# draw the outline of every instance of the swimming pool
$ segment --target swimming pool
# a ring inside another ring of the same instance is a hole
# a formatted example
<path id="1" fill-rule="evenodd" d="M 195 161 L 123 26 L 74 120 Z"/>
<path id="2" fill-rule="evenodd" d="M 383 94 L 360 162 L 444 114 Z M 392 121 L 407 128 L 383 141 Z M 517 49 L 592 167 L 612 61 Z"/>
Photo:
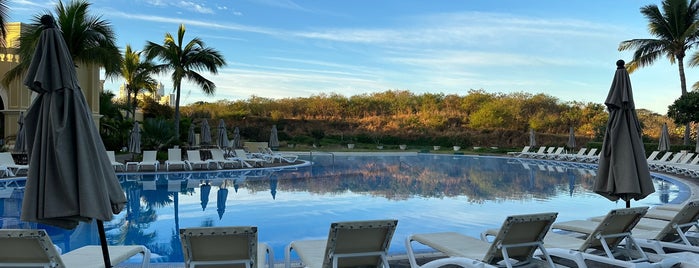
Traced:
<path id="1" fill-rule="evenodd" d="M 605 214 L 609 209 L 624 207 L 624 202 L 615 203 L 589 191 L 593 184 L 596 165 L 499 157 L 428 154 L 398 155 L 346 155 L 314 154 L 310 160 L 315 164 L 286 168 L 178 173 L 119 174 L 120 180 L 129 200 L 126 209 L 106 225 L 109 242 L 115 244 L 144 244 L 155 254 L 153 261 L 181 262 L 183 257 L 177 230 L 184 227 L 240 225 L 253 225 L 259 227 L 259 239 L 273 247 L 277 261 L 282 260 L 284 247 L 292 240 L 326 238 L 330 222 L 390 218 L 398 220 L 398 226 L 389 251 L 395 254 L 405 253 L 404 240 L 409 233 L 455 231 L 475 236 L 485 229 L 499 226 L 507 215 L 559 211 L 558 221 L 578 219 Z M 22 189 L 14 189 L 9 196 L 0 195 L 2 228 L 47 228 L 53 239 L 65 252 L 87 244 L 98 244 L 97 233 L 91 224 L 83 224 L 71 231 L 18 222 Z M 656 193 L 640 201 L 632 201 L 633 206 L 655 205 L 680 202 L 687 198 L 687 189 L 667 176 L 654 174 Z"/>

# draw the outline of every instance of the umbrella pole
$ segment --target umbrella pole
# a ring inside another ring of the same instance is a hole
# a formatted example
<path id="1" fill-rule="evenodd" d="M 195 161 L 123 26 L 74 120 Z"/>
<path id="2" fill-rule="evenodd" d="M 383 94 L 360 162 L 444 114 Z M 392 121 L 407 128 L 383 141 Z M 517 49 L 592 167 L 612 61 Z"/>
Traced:
<path id="1" fill-rule="evenodd" d="M 101 220 L 96 220 L 99 234 L 102 251 L 104 262 L 106 268 L 110 268 L 112 267 L 109 255 L 108 246 L 106 238 L 106 234 L 104 228 L 103 221 Z"/>
<path id="2" fill-rule="evenodd" d="M 625 201 L 626 203 L 626 208 L 630 208 L 630 199 Z"/>

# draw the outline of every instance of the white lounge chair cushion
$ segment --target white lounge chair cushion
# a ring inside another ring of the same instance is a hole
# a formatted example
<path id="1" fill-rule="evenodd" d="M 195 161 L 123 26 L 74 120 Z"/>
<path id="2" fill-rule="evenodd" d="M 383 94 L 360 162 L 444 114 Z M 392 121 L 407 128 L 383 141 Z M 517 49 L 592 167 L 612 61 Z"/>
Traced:
<path id="1" fill-rule="evenodd" d="M 291 242 L 291 245 L 295 250 L 300 259 L 303 260 L 304 267 L 315 268 L 321 268 L 324 260 L 324 255 L 327 243 L 327 240 L 303 240 L 299 241 L 295 241 Z"/>
<path id="2" fill-rule="evenodd" d="M 103 260 L 101 246 L 85 246 L 67 253 L 61 256 L 66 267 L 85 267 L 104 268 L 104 262 Z M 125 261 L 131 257 L 147 251 L 144 246 L 110 246 L 109 251 L 111 263 L 115 265 Z"/>
<path id="3" fill-rule="evenodd" d="M 468 258 L 482 260 L 489 248 L 490 244 L 481 240 L 454 232 L 440 232 L 442 233 L 419 234 L 415 234 L 411 237 L 417 241 L 444 253 L 449 256 L 467 257 Z"/>

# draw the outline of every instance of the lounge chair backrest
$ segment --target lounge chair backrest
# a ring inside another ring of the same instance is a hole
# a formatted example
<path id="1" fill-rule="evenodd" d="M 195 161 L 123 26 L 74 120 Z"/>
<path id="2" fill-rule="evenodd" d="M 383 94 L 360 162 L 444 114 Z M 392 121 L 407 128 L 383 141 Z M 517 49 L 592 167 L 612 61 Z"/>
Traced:
<path id="1" fill-rule="evenodd" d="M 533 242 L 541 242 L 551 227 L 557 217 L 557 213 L 538 213 L 540 214 L 516 215 L 508 216 L 505 220 L 487 252 L 482 260 L 487 263 L 493 264 L 503 260 L 504 258 L 502 253 L 503 247 L 506 247 L 508 257 L 520 261 L 530 261 L 539 246 L 533 243 L 531 245 L 514 247 L 508 247 L 508 245 Z"/>
<path id="2" fill-rule="evenodd" d="M 587 148 L 583 147 L 584 148 L 579 148 L 581 149 L 577 152 L 576 156 L 584 156 L 587 151 Z"/>
<path id="3" fill-rule="evenodd" d="M 556 147 L 549 147 L 546 151 L 547 154 L 552 154 L 556 149 Z"/>
<path id="4" fill-rule="evenodd" d="M 212 160 L 220 161 L 225 160 L 225 158 L 222 150 L 220 149 L 211 149 L 210 151 L 212 156 Z"/>
<path id="5" fill-rule="evenodd" d="M 171 148 L 169 149 L 168 150 L 168 160 L 171 161 L 182 161 L 182 150 L 179 148 Z"/>
<path id="6" fill-rule="evenodd" d="M 200 151 L 198 150 L 187 150 L 187 159 L 190 161 L 196 162 L 200 162 L 202 161 L 201 158 Z"/>
<path id="7" fill-rule="evenodd" d="M 660 241 L 671 242 L 677 241 L 680 239 L 680 235 L 676 232 L 675 226 L 679 225 L 683 225 L 691 223 L 696 223 L 697 220 L 699 220 L 699 200 L 693 200 L 684 205 L 680 211 L 678 211 L 674 218 L 668 222 L 668 223 L 658 234 L 655 239 Z M 688 225 L 680 228 L 684 234 L 692 225 Z"/>
<path id="8" fill-rule="evenodd" d="M 215 263 L 226 267 L 246 267 L 246 264 L 253 268 L 259 267 L 257 261 L 257 246 L 258 240 L 257 227 L 249 226 L 240 226 L 236 227 L 214 227 L 186 228 L 180 229 L 180 236 L 186 267 L 193 267 L 197 264 L 204 266 Z"/>
<path id="9" fill-rule="evenodd" d="M 546 149 L 546 147 L 545 146 L 541 146 L 536 153 L 537 154 L 544 154 Z"/>
<path id="10" fill-rule="evenodd" d="M 596 148 L 591 148 L 587 155 L 589 157 L 593 157 L 597 155 L 596 152 L 597 154 L 598 149 Z"/>
<path id="11" fill-rule="evenodd" d="M 656 161 L 661 162 L 667 161 L 668 158 L 674 154 L 671 152 L 666 152 L 661 158 Z"/>
<path id="12" fill-rule="evenodd" d="M 153 162 L 157 161 L 157 152 L 155 151 L 143 151 L 143 161 L 146 162 Z"/>
<path id="13" fill-rule="evenodd" d="M 683 152 L 678 152 L 674 154 L 671 159 L 666 162 L 670 163 L 675 163 L 679 162 L 679 160 L 686 154 Z"/>
<path id="14" fill-rule="evenodd" d="M 677 162 L 680 164 L 686 164 L 694 157 L 695 153 L 693 153 L 689 152 L 691 153 L 687 153 Z"/>
<path id="15" fill-rule="evenodd" d="M 562 154 L 565 148 L 563 147 L 559 147 L 552 153 L 555 154 Z"/>
<path id="16" fill-rule="evenodd" d="M 0 152 L 0 165 L 16 165 L 11 153 L 9 152 Z"/>
<path id="17" fill-rule="evenodd" d="M 109 159 L 112 163 L 115 162 L 116 162 L 115 152 L 113 151 L 107 151 L 107 154 Z"/>
<path id="18" fill-rule="evenodd" d="M 234 150 L 236 157 L 243 159 L 247 159 L 248 157 L 247 158 L 247 153 L 242 149 L 236 149 Z"/>
<path id="19" fill-rule="evenodd" d="M 4 265 L 12 267 L 30 266 L 34 267 L 38 266 L 53 267 L 65 267 L 60 255 L 45 230 L 39 229 L 0 229 L 0 259 Z"/>
<path id="20" fill-rule="evenodd" d="M 337 259 L 337 267 L 380 267 L 386 261 L 386 257 L 389 246 L 397 224 L 397 220 L 373 220 L 371 221 L 358 221 L 340 222 L 332 223 L 330 229 L 323 262 L 323 268 L 333 268 L 333 259 Z M 343 256 L 343 254 L 359 254 L 354 257 Z"/>
<path id="21" fill-rule="evenodd" d="M 655 159 L 659 153 L 659 151 L 654 151 L 647 157 L 647 161 L 651 161 L 655 160 Z"/>
<path id="22" fill-rule="evenodd" d="M 589 249 L 605 250 L 602 244 L 601 236 L 613 235 L 630 232 L 636 225 L 642 217 L 646 214 L 648 207 L 636 207 L 634 208 L 624 208 L 611 210 L 597 226 L 593 232 L 589 235 L 583 244 L 578 250 L 583 252 Z M 615 248 L 626 238 L 623 236 L 619 236 L 617 237 L 608 237 L 605 240 L 609 248 Z"/>

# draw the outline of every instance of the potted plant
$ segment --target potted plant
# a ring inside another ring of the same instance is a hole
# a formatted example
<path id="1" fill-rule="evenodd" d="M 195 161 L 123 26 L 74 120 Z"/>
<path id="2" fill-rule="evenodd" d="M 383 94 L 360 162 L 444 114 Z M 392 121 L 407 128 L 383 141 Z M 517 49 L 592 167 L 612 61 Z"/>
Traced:
<path id="1" fill-rule="evenodd" d="M 407 144 L 400 144 L 399 147 L 401 150 L 406 150 L 407 148 Z"/>
<path id="2" fill-rule="evenodd" d="M 382 150 L 384 147 L 382 143 L 381 142 L 381 136 L 379 134 L 375 134 L 373 137 L 373 139 L 376 144 L 376 148 L 380 150 Z"/>
<path id="3" fill-rule="evenodd" d="M 347 148 L 349 149 L 353 149 L 355 148 L 355 144 L 354 140 L 352 136 L 347 136 L 347 141 L 346 139 L 347 144 Z"/>

